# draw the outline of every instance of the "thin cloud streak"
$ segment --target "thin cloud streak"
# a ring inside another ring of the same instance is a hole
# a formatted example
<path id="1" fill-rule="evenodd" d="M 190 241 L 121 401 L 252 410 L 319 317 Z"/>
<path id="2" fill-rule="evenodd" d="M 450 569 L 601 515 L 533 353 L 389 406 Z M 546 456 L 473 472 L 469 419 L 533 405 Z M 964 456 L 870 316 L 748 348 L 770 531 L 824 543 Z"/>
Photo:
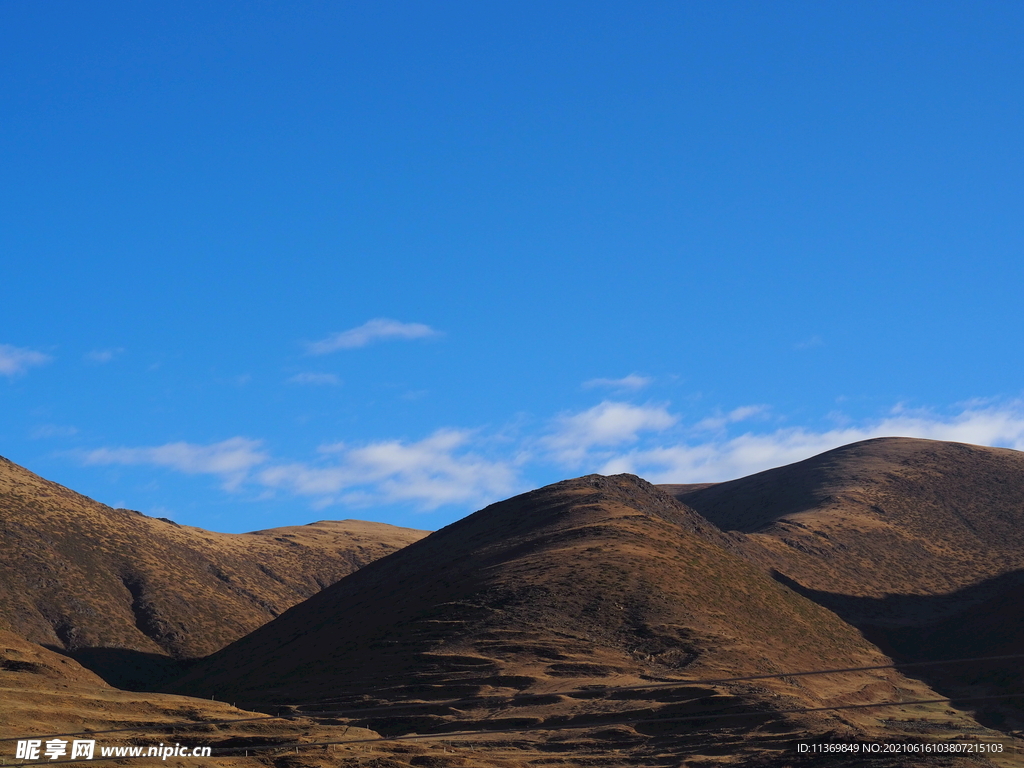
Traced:
<path id="1" fill-rule="evenodd" d="M 312 385 L 340 385 L 341 381 L 337 375 L 329 373 L 303 372 L 292 376 L 286 380 L 288 383 L 292 383 Z"/>
<path id="2" fill-rule="evenodd" d="M 110 349 L 92 350 L 85 355 L 85 359 L 89 362 L 99 364 L 104 364 L 110 362 L 125 351 L 124 348 L 119 347 Z"/>
<path id="3" fill-rule="evenodd" d="M 375 318 L 358 327 L 333 334 L 321 340 L 307 343 L 307 353 L 313 355 L 327 354 L 340 350 L 360 348 L 380 340 L 403 339 L 407 340 L 425 338 L 439 335 L 439 332 L 424 324 L 418 323 L 405 323 L 387 318 Z"/>
<path id="4" fill-rule="evenodd" d="M 820 335 L 814 335 L 793 345 L 794 350 L 804 350 L 824 346 L 824 341 Z"/>
<path id="5" fill-rule="evenodd" d="M 763 405 L 750 405 L 736 408 L 726 414 L 719 416 L 708 417 L 698 422 L 694 427 L 694 431 L 717 431 L 723 429 L 731 424 L 738 423 L 766 413 L 769 409 Z"/>
<path id="6" fill-rule="evenodd" d="M 621 390 L 629 390 L 636 391 L 644 388 L 648 386 L 652 383 L 653 379 L 633 373 L 619 379 L 599 378 L 592 379 L 584 382 L 582 386 L 586 389 L 597 388 L 607 388 Z"/>
<path id="7" fill-rule="evenodd" d="M 210 474 L 220 476 L 227 490 L 234 490 L 243 482 L 253 468 L 269 460 L 269 455 L 261 450 L 262 442 L 237 436 L 211 445 L 200 445 L 184 442 L 177 442 L 151 447 L 134 447 L 102 448 L 82 453 L 82 462 L 87 465 L 149 465 L 168 468 L 188 474 Z"/>
<path id="8" fill-rule="evenodd" d="M 58 437 L 70 437 L 75 435 L 79 432 L 76 427 L 67 425 L 43 424 L 35 427 L 31 430 L 30 435 L 31 439 L 44 439 Z"/>
<path id="9" fill-rule="evenodd" d="M 29 368 L 46 364 L 52 359 L 49 355 L 33 350 L 0 343 L 0 374 L 11 378 L 26 373 Z"/>

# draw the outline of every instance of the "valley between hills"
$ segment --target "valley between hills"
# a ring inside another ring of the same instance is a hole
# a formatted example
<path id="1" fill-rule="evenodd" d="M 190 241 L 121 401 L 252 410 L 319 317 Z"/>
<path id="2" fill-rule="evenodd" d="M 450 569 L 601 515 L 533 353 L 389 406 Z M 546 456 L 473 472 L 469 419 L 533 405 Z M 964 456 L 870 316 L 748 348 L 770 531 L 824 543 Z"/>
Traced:
<path id="1" fill-rule="evenodd" d="M 0 458 L 0 587 L 0 755 L 12 765 L 15 739 L 77 733 L 107 744 L 199 743 L 213 747 L 212 759 L 168 758 L 166 765 L 540 768 L 544 766 L 1024 766 L 1024 452 L 908 438 L 883 438 L 844 446 L 811 459 L 724 483 L 655 486 L 633 475 L 577 477 L 498 502 L 434 533 L 356 521 L 329 521 L 237 535 L 215 533 L 104 506 Z M 800 753 L 798 743 L 964 744 L 970 753 Z M 1005 658 L 944 664 L 948 659 Z"/>

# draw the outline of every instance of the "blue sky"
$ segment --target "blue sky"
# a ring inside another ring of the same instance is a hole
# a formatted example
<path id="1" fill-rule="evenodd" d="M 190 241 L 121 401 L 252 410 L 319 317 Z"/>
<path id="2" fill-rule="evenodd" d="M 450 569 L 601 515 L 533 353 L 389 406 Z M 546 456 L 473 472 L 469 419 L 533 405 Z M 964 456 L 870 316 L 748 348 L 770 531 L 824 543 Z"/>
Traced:
<path id="1" fill-rule="evenodd" d="M 241 531 L 322 519 L 359 518 L 433 529 L 516 492 L 584 473 L 630 471 L 662 483 L 729 479 L 873 435 L 900 434 L 1024 448 L 1021 311 L 1024 280 L 1024 5 L 1008 2 L 417 3 L 233 2 L 156 4 L 6 0 L 0 17 L 0 455 L 104 502 L 217 530 Z"/>

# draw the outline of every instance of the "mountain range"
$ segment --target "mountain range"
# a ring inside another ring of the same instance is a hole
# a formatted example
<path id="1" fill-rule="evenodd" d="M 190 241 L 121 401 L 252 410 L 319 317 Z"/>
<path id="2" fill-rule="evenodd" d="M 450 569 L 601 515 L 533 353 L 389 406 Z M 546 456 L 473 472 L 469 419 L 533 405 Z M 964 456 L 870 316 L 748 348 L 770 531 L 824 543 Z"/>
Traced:
<path id="1" fill-rule="evenodd" d="M 879 755 L 870 765 L 1021 765 L 1021 658 L 942 665 L 943 659 L 1023 655 L 1024 454 L 1011 450 L 902 438 L 883 438 L 849 445 L 798 463 L 721 484 L 654 486 L 632 475 L 582 477 L 557 483 L 487 507 L 433 534 L 356 521 L 328 522 L 232 536 L 208 532 L 101 505 L 0 461 L 0 531 L 9 559 L 0 566 L 2 585 L 12 597 L 0 613 L 9 653 L 0 668 L 0 689 L 27 691 L 55 685 L 128 696 L 113 686 L 149 691 L 150 702 L 190 702 L 200 720 L 206 702 L 223 714 L 226 703 L 288 719 L 260 721 L 260 733 L 211 740 L 217 745 L 283 745 L 282 739 L 345 741 L 344 732 L 383 737 L 371 758 L 354 743 L 303 751 L 302 765 L 483 765 L 805 765 L 826 759 L 796 752 L 799 741 L 978 741 L 1000 744 L 1003 751 L 949 756 Z M 828 765 L 861 765 L 863 756 L 829 754 Z M 20 720 L 57 726 L 68 703 L 46 716 Z M 276 765 L 299 765 L 278 749 Z"/>

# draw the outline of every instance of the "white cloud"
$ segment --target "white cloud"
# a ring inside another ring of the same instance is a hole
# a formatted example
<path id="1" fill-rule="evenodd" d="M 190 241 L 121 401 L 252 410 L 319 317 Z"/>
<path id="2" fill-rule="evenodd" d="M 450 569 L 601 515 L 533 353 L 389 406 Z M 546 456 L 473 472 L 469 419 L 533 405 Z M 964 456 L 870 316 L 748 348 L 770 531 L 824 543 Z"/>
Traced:
<path id="1" fill-rule="evenodd" d="M 911 437 L 1006 447 L 1024 451 L 1024 403 L 1014 402 L 1005 405 L 980 407 L 970 405 L 954 416 L 942 417 L 928 411 L 909 412 L 897 407 L 887 417 L 858 426 L 846 426 L 830 430 L 816 431 L 798 427 L 778 430 L 762 434 L 749 433 L 732 438 L 691 445 L 676 445 L 635 450 L 607 460 L 599 471 L 606 473 L 633 472 L 653 482 L 711 482 L 731 479 L 802 460 L 834 448 L 870 438 L 892 436 Z"/>
<path id="2" fill-rule="evenodd" d="M 244 487 L 258 494 L 304 496 L 316 509 L 334 505 L 359 506 L 398 503 L 431 510 L 448 504 L 477 508 L 523 489 L 520 474 L 540 469 L 549 477 L 552 466 L 608 474 L 632 472 L 654 482 L 705 482 L 731 479 L 805 459 L 833 448 L 874 437 L 904 436 L 1024 449 L 1024 401 L 1005 402 L 975 401 L 961 405 L 953 416 L 897 407 L 883 417 L 868 421 L 834 420 L 834 426 L 817 430 L 806 427 L 775 429 L 762 420 L 761 431 L 736 435 L 736 425 L 767 412 L 764 406 L 748 405 L 700 421 L 701 430 L 687 427 L 664 405 L 643 405 L 606 401 L 587 410 L 554 418 L 545 435 L 532 437 L 510 428 L 488 435 L 469 430 L 441 429 L 420 440 L 380 440 L 364 443 L 321 444 L 314 459 L 295 461 L 273 459 L 260 441 L 239 437 L 207 445 L 179 442 L 157 446 L 103 448 L 80 454 L 86 464 L 150 465 L 185 473 L 216 475 L 230 492 Z M 51 434 L 57 435 L 62 428 L 53 426 Z"/>
<path id="3" fill-rule="evenodd" d="M 30 367 L 43 365 L 51 360 L 50 356 L 40 352 L 5 344 L 0 344 L 0 375 L 12 377 L 25 373 Z"/>
<path id="4" fill-rule="evenodd" d="M 715 431 L 720 430 L 731 424 L 741 422 L 762 414 L 768 410 L 766 406 L 760 405 L 750 405 L 736 408 L 726 414 L 708 417 L 700 421 L 694 426 L 694 430 L 699 431 Z"/>
<path id="5" fill-rule="evenodd" d="M 342 382 L 337 375 L 329 373 L 303 372 L 292 376 L 286 380 L 290 383 L 306 384 L 315 385 L 338 385 Z"/>
<path id="6" fill-rule="evenodd" d="M 116 357 L 124 352 L 124 348 L 113 348 L 98 350 L 92 350 L 85 355 L 85 359 L 90 362 L 100 364 L 107 363 L 111 361 Z"/>
<path id="7" fill-rule="evenodd" d="M 338 456 L 334 463 L 324 466 L 312 466 L 302 463 L 285 464 L 269 467 L 259 473 L 257 480 L 268 487 L 286 489 L 297 494 L 317 497 L 320 504 L 324 505 L 338 501 L 356 505 L 384 502 L 410 501 L 425 509 L 432 509 L 445 504 L 490 502 L 509 494 L 517 483 L 511 464 L 487 459 L 464 450 L 471 434 L 466 431 L 443 429 L 418 442 L 385 441 L 352 448 L 342 443 L 320 447 L 320 453 Z"/>
<path id="8" fill-rule="evenodd" d="M 582 385 L 585 388 L 605 387 L 613 389 L 624 390 L 639 390 L 646 387 L 652 383 L 652 379 L 633 373 L 619 379 L 598 378 L 587 381 Z"/>
<path id="9" fill-rule="evenodd" d="M 327 354 L 338 350 L 359 348 L 376 341 L 388 339 L 416 339 L 440 335 L 437 331 L 424 324 L 416 323 L 406 323 L 386 318 L 377 318 L 369 321 L 361 326 L 341 332 L 335 333 L 319 341 L 307 343 L 307 353 L 315 355 Z"/>
<path id="10" fill-rule="evenodd" d="M 130 465 L 149 465 L 165 467 L 189 474 L 210 474 L 220 476 L 226 489 L 235 489 L 244 481 L 252 469 L 268 460 L 270 456 L 261 450 L 262 441 L 234 437 L 218 443 L 207 445 L 178 442 L 150 447 L 138 447 L 100 448 L 82 454 L 84 464 L 105 465 L 113 464 Z"/>
<path id="11" fill-rule="evenodd" d="M 339 443 L 321 446 L 319 452 L 328 463 L 273 463 L 260 441 L 239 437 L 208 445 L 179 442 L 157 446 L 102 448 L 78 454 L 86 465 L 146 465 L 166 468 L 189 474 L 210 474 L 220 477 L 226 490 L 234 491 L 244 484 L 311 497 L 317 509 L 337 503 L 361 506 L 373 503 L 410 502 L 426 510 L 449 504 L 486 504 L 510 495 L 519 485 L 511 462 L 489 460 L 469 450 L 471 431 L 443 429 L 418 442 L 391 440 L 353 446 Z"/>
<path id="12" fill-rule="evenodd" d="M 574 465 L 579 463 L 590 449 L 597 446 L 608 447 L 636 441 L 640 433 L 646 431 L 660 431 L 675 425 L 677 417 L 669 413 L 664 406 L 636 406 L 628 403 L 605 401 L 600 404 L 578 414 L 562 416 L 556 419 L 554 432 L 542 440 L 542 445 L 553 451 L 560 461 Z"/>

